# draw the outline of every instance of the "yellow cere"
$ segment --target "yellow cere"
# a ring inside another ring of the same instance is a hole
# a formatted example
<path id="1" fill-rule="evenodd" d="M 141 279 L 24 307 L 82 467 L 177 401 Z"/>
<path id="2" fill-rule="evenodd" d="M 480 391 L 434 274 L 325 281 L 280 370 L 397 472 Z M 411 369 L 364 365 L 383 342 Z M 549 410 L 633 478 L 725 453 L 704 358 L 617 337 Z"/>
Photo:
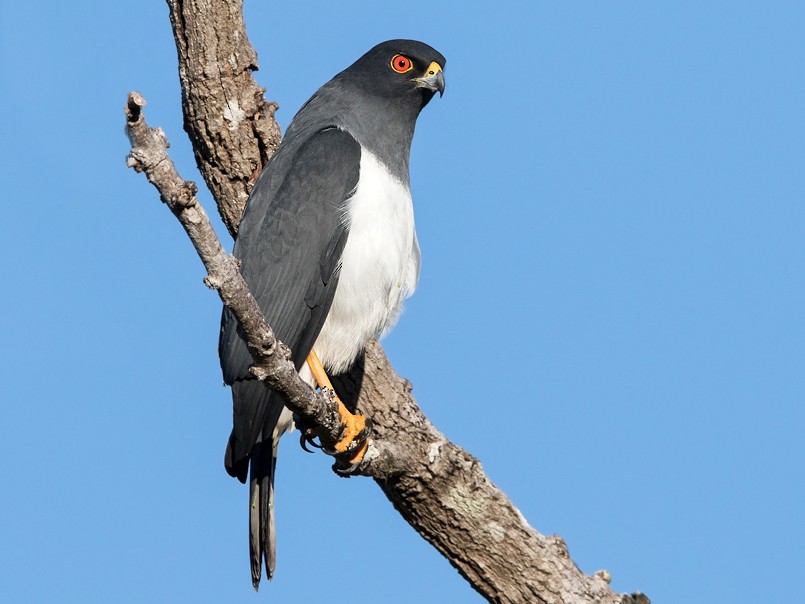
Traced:
<path id="1" fill-rule="evenodd" d="M 426 71 L 426 76 L 432 76 L 441 71 L 443 71 L 441 67 L 438 63 L 434 61 L 428 67 Z"/>

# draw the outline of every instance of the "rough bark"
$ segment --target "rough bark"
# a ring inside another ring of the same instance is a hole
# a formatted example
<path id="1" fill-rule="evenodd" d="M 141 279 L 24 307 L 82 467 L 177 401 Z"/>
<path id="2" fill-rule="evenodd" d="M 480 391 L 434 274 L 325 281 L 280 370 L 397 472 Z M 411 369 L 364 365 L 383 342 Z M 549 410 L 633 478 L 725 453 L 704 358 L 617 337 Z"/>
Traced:
<path id="1" fill-rule="evenodd" d="M 185 128 L 191 140 L 197 164 L 203 167 L 202 174 L 217 204 L 224 223 L 231 234 L 235 234 L 253 181 L 280 142 L 280 129 L 273 116 L 278 104 L 264 100 L 265 89 L 258 86 L 251 74 L 258 69 L 256 53 L 247 38 L 243 19 L 242 0 L 169 0 L 170 16 L 177 49 Z"/>
<path id="2" fill-rule="evenodd" d="M 368 471 L 404 519 L 424 538 L 443 554 L 467 581 L 490 602 L 511 603 L 580 603 L 585 602 L 650 604 L 643 594 L 617 594 L 609 588 L 609 573 L 601 571 L 592 576 L 583 575 L 570 557 L 565 542 L 558 536 L 545 537 L 533 529 L 507 496 L 490 481 L 476 458 L 447 439 L 424 415 L 413 397 L 411 383 L 397 376 L 377 340 L 367 346 L 363 367 L 355 367 L 350 375 L 337 378 L 333 385 L 348 398 L 356 397 L 358 406 L 375 421 L 376 440 L 394 442 L 392 463 L 372 465 Z"/>
<path id="3" fill-rule="evenodd" d="M 353 473 L 371 476 L 410 525 L 441 552 L 478 592 L 492 602 L 552 602 L 649 603 L 643 594 L 621 595 L 610 590 L 606 571 L 586 577 L 571 559 L 560 537 L 545 537 L 532 528 L 508 498 L 485 475 L 477 459 L 446 439 L 424 416 L 412 396 L 410 383 L 396 376 L 378 342 L 370 342 L 362 365 L 337 381 L 336 387 L 374 420 L 375 432 L 368 454 Z M 256 67 L 255 54 L 246 37 L 240 3 L 223 0 L 168 0 L 177 45 L 185 115 L 185 127 L 192 141 L 200 170 L 209 186 L 232 233 L 254 177 L 275 146 L 280 132 L 273 120 L 275 106 L 262 101 L 262 92 L 250 75 Z M 264 380 L 276 360 L 272 346 L 258 339 L 272 333 L 260 316 L 253 325 L 243 327 Z M 208 267 L 211 282 L 229 307 L 254 303 L 229 267 L 219 276 Z M 159 193 L 180 219 L 189 206 L 200 208 L 189 185 L 177 175 L 168 180 L 179 194 Z M 326 408 L 333 403 L 325 397 L 295 391 L 295 377 L 281 369 L 282 379 L 272 378 L 271 385 L 292 399 Z M 213 257 L 226 256 L 211 230 L 204 227 L 202 240 L 187 229 L 198 251 L 213 250 Z M 146 163 L 133 152 L 130 163 L 147 171 Z M 166 168 L 164 157 L 149 165 L 154 171 Z M 193 216 L 205 222 L 203 210 Z"/>

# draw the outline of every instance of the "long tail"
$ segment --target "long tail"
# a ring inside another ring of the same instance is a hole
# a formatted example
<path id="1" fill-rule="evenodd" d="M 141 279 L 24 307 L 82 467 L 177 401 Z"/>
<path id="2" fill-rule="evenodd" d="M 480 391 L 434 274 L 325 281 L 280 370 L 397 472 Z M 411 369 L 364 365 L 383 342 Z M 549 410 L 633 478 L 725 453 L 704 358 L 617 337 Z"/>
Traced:
<path id="1" fill-rule="evenodd" d="M 264 431 L 262 438 L 253 449 L 250 462 L 249 536 L 252 582 L 254 589 L 258 590 L 261 577 L 261 561 L 265 561 L 267 579 L 271 579 L 274 573 L 276 561 L 276 545 L 274 511 L 274 479 L 277 455 L 278 438 L 273 438 L 273 426 Z"/>
<path id="2" fill-rule="evenodd" d="M 225 456 L 225 466 L 228 473 L 245 483 L 248 476 L 250 489 L 249 506 L 249 523 L 251 572 L 253 586 L 257 591 L 261 578 L 261 561 L 265 561 L 267 579 L 271 579 L 274 573 L 276 556 L 273 493 L 278 444 L 281 436 L 292 424 L 292 415 L 284 406 L 279 398 L 260 382 L 255 380 L 245 380 L 233 384 L 234 418 L 233 430 L 227 445 Z"/>

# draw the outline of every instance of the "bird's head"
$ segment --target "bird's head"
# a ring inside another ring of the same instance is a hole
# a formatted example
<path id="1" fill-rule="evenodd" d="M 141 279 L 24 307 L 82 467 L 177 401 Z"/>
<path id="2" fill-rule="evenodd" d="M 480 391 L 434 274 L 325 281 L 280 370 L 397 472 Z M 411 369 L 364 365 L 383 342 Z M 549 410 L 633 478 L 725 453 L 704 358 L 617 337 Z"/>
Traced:
<path id="1" fill-rule="evenodd" d="M 342 73 L 365 92 L 374 95 L 397 98 L 410 98 L 420 104 L 420 109 L 428 103 L 437 91 L 442 95 L 446 86 L 443 73 L 446 61 L 443 55 L 428 45 L 415 40 L 391 40 L 379 44 L 371 49 Z"/>

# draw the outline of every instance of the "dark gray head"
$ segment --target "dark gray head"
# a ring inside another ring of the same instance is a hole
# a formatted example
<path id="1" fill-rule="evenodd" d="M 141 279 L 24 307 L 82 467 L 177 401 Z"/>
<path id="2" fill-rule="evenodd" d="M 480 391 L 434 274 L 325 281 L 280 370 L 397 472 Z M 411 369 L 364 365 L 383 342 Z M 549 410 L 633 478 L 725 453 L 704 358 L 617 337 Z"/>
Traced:
<path id="1" fill-rule="evenodd" d="M 337 75 L 335 79 L 342 79 L 369 95 L 385 97 L 391 100 L 408 102 L 420 109 L 428 103 L 437 91 L 443 95 L 445 85 L 443 71 L 446 61 L 443 55 L 428 45 L 415 40 L 390 40 L 375 46 L 344 71 Z"/>
<path id="2" fill-rule="evenodd" d="M 286 132 L 284 144 L 292 146 L 295 142 L 304 140 L 314 132 L 325 127 L 336 126 L 352 134 L 360 144 L 372 152 L 404 182 L 408 182 L 408 160 L 417 116 L 437 91 L 442 95 L 445 85 L 443 70 L 446 62 L 444 56 L 427 44 L 411 40 L 390 40 L 377 45 L 319 89 L 297 114 Z"/>

